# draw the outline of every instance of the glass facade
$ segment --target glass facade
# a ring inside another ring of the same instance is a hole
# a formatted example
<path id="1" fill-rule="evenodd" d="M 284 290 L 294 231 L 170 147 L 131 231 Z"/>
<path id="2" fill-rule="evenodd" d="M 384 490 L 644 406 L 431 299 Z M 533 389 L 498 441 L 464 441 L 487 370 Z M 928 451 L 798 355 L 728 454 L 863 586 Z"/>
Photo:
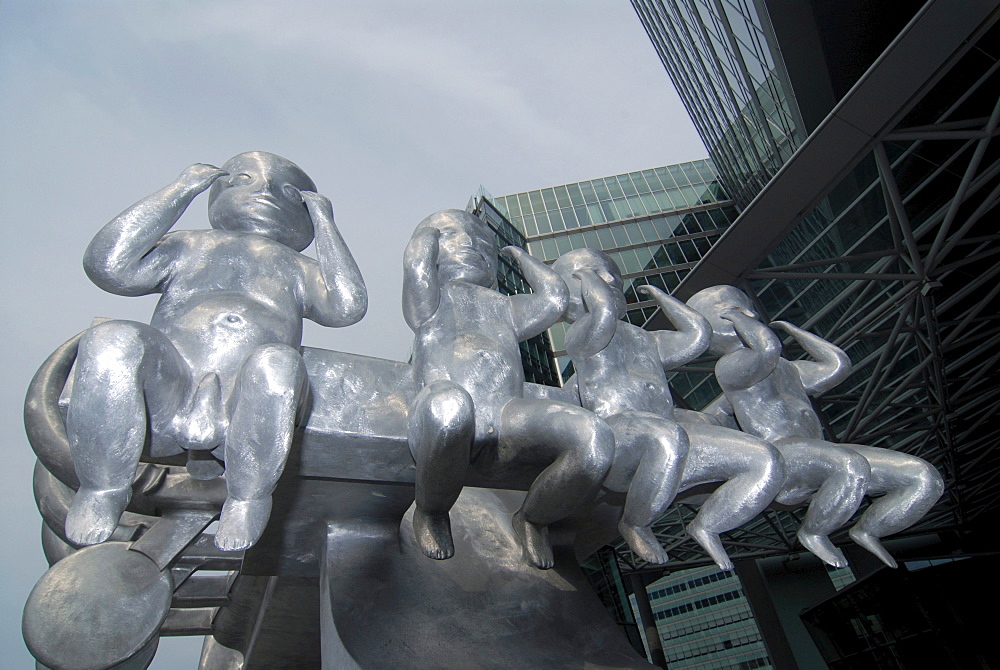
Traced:
<path id="1" fill-rule="evenodd" d="M 738 577 L 734 572 L 722 572 L 713 566 L 674 572 L 649 585 L 647 589 L 656 625 L 661 638 L 666 659 L 671 669 L 688 670 L 773 668 L 771 660 Z"/>
<path id="2" fill-rule="evenodd" d="M 572 249 L 594 248 L 603 250 L 615 260 L 623 274 L 629 322 L 642 326 L 656 309 L 655 303 L 635 290 L 642 285 L 653 285 L 667 292 L 672 291 L 735 218 L 738 212 L 720 183 L 714 166 L 710 160 L 701 160 L 498 197 L 493 200 L 514 225 L 525 233 L 529 251 L 535 256 L 549 263 Z M 570 373 L 569 362 L 563 355 L 566 324 L 558 324 L 549 331 L 564 377 Z"/>
<path id="3" fill-rule="evenodd" d="M 801 117 L 788 86 L 788 78 L 779 52 L 768 37 L 773 32 L 766 9 L 760 0 L 632 0 L 632 4 L 722 176 L 722 180 L 735 201 L 741 208 L 746 206 L 792 154 L 805 138 Z"/>

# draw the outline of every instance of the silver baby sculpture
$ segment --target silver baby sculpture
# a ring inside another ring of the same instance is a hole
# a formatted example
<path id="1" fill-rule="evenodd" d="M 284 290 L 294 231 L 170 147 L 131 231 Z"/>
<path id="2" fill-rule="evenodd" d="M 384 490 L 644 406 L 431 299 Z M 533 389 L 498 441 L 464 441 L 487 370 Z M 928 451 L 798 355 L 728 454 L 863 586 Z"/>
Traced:
<path id="1" fill-rule="evenodd" d="M 563 255 L 552 265 L 569 287 L 570 297 L 565 319 L 572 324 L 567 331 L 566 348 L 575 366 L 582 405 L 607 421 L 616 436 L 616 456 L 603 486 L 610 491 L 627 494 L 619 530 L 632 550 L 649 563 L 665 563 L 669 558 L 649 527 L 661 517 L 678 492 L 708 482 L 724 482 L 702 505 L 694 520 L 686 529 L 723 570 L 733 569 L 718 534 L 736 528 L 760 513 L 772 500 L 784 478 L 780 455 L 766 442 L 733 430 L 707 424 L 679 426 L 665 372 L 697 358 L 708 346 L 711 330 L 705 319 L 679 301 L 648 285 L 639 289 L 654 299 L 677 330 L 647 331 L 624 320 L 625 308 L 621 274 L 613 260 L 601 251 L 580 248 Z"/>
<path id="2" fill-rule="evenodd" d="M 943 493 L 943 480 L 935 468 L 922 459 L 892 450 L 855 445 L 836 445 L 824 440 L 821 423 L 808 397 L 832 389 L 849 375 L 852 363 L 844 352 L 830 342 L 781 320 L 770 325 L 788 331 L 814 360 L 788 361 L 781 356 L 781 341 L 771 329 L 759 321 L 748 295 L 731 286 L 717 286 L 698 292 L 687 304 L 707 318 L 713 327 L 711 353 L 721 356 L 714 370 L 729 406 L 722 408 L 735 416 L 743 430 L 769 441 L 785 456 L 787 479 L 776 501 L 794 505 L 812 498 L 798 535 L 803 545 L 827 563 L 840 567 L 847 564 L 842 552 L 831 543 L 827 535 L 847 523 L 859 506 L 864 495 L 879 496 L 850 531 L 851 538 L 893 568 L 896 563 L 879 541 L 881 537 L 904 530 L 924 516 Z"/>
<path id="3" fill-rule="evenodd" d="M 446 210 L 427 217 L 416 228 L 404 256 L 403 314 L 415 334 L 412 364 L 419 393 L 411 405 L 407 441 L 416 465 L 414 532 L 422 551 L 431 558 L 446 559 L 454 554 L 448 513 L 462 490 L 469 465 L 487 476 L 498 478 L 527 467 L 545 467 L 534 480 L 512 522 L 528 561 L 539 568 L 553 567 L 547 525 L 564 518 L 596 493 L 613 460 L 614 437 L 605 423 L 585 409 L 554 401 L 524 398 L 524 381 L 518 342 L 541 333 L 561 318 L 567 302 L 566 286 L 552 270 L 520 248 L 506 247 L 502 253 L 517 261 L 535 294 L 504 296 L 495 289 L 498 258 L 494 234 L 483 222 L 462 210 Z"/>
<path id="4" fill-rule="evenodd" d="M 303 317 L 332 328 L 357 323 L 367 310 L 367 293 L 359 270 L 335 224 L 330 202 L 298 166 L 274 154 L 251 151 L 231 158 L 221 169 L 201 163 L 190 166 L 174 182 L 125 210 L 98 233 L 85 253 L 84 266 L 89 277 L 103 290 L 122 295 L 162 294 L 149 325 L 130 321 L 108 321 L 92 327 L 81 340 L 66 425 L 80 486 L 66 520 L 66 535 L 78 545 L 100 543 L 109 537 L 130 500 L 133 479 L 148 433 L 151 456 L 168 456 L 195 449 L 224 461 L 227 493 L 214 543 L 224 550 L 242 550 L 257 542 L 269 518 L 272 494 L 288 454 L 297 417 L 309 389 L 300 349 Z M 192 200 L 210 186 L 209 219 L 213 230 L 169 231 Z M 317 261 L 299 254 L 315 237 Z"/>

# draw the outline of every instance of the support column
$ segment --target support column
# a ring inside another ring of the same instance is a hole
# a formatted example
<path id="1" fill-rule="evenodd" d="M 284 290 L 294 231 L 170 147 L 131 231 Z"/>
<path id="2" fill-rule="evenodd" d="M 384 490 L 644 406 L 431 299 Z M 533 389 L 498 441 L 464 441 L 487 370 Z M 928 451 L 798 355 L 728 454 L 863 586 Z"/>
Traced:
<path id="1" fill-rule="evenodd" d="M 646 583 L 642 574 L 632 572 L 629 576 L 629 583 L 636 600 L 639 617 L 639 624 L 644 633 L 646 644 L 653 664 L 664 669 L 668 668 L 660 638 L 646 588 Z"/>
<path id="2" fill-rule="evenodd" d="M 767 583 L 760 571 L 756 559 L 736 559 L 734 563 L 734 567 L 757 623 L 775 670 L 799 670 L 795 658 L 770 595 Z"/>

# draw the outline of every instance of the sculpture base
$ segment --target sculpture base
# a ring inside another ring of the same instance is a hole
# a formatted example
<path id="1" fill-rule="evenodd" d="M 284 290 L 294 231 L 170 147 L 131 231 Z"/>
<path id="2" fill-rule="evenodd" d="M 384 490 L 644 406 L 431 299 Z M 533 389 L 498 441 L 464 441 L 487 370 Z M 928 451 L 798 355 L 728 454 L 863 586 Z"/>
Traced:
<path id="1" fill-rule="evenodd" d="M 321 596 L 324 668 L 503 668 L 526 667 L 565 668 L 652 668 L 631 649 L 580 572 L 569 543 L 555 544 L 556 568 L 542 571 L 526 564 L 509 521 L 525 495 L 519 492 L 466 488 L 451 514 L 456 551 L 453 558 L 439 562 L 423 556 L 412 535 L 412 507 L 399 526 L 379 520 L 356 520 L 330 525 L 321 585 L 327 589 Z"/>

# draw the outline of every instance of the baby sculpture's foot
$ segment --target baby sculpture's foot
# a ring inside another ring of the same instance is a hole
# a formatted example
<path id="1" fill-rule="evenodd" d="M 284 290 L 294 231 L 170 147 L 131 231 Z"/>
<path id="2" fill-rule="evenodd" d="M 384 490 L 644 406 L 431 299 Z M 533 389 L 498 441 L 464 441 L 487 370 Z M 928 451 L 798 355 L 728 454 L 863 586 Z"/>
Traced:
<path id="1" fill-rule="evenodd" d="M 724 571 L 729 571 L 733 569 L 733 565 L 726 551 L 718 534 L 699 527 L 692 523 L 687 526 L 686 530 L 689 536 L 693 538 L 709 555 L 715 562 L 720 569 Z"/>
<path id="2" fill-rule="evenodd" d="M 669 557 L 666 551 L 658 541 L 650 528 L 642 526 L 635 526 L 627 524 L 623 520 L 618 523 L 618 530 L 632 551 L 643 560 L 652 564 L 662 564 L 669 561 Z"/>
<path id="3" fill-rule="evenodd" d="M 257 542 L 263 532 L 269 518 L 272 503 L 271 496 L 247 500 L 240 500 L 233 498 L 228 498 L 223 507 L 215 539 L 215 546 L 225 551 L 236 551 L 245 550 Z"/>
<path id="4" fill-rule="evenodd" d="M 848 562 L 840 549 L 834 546 L 827 536 L 806 533 L 800 530 L 797 535 L 799 540 L 805 548 L 826 563 L 834 567 L 840 568 L 847 567 Z"/>
<path id="5" fill-rule="evenodd" d="M 525 519 L 523 512 L 519 510 L 512 518 L 512 526 L 530 563 L 540 569 L 551 569 L 555 563 L 548 537 L 548 527 L 536 525 Z"/>
<path id="6" fill-rule="evenodd" d="M 112 534 L 128 504 L 131 496 L 131 486 L 119 489 L 96 490 L 81 487 L 75 495 L 66 517 L 65 528 L 67 538 L 73 543 L 79 545 L 91 545 L 105 541 Z"/>
<path id="7" fill-rule="evenodd" d="M 440 560 L 451 558 L 454 554 L 454 547 L 450 524 L 450 518 L 447 512 L 436 514 L 429 514 L 415 507 L 413 517 L 413 527 L 415 538 L 423 553 L 430 558 Z"/>
<path id="8" fill-rule="evenodd" d="M 880 542 L 878 537 L 864 531 L 855 526 L 848 532 L 853 541 L 867 550 L 876 556 L 888 566 L 892 568 L 898 567 L 895 560 L 884 547 Z"/>

